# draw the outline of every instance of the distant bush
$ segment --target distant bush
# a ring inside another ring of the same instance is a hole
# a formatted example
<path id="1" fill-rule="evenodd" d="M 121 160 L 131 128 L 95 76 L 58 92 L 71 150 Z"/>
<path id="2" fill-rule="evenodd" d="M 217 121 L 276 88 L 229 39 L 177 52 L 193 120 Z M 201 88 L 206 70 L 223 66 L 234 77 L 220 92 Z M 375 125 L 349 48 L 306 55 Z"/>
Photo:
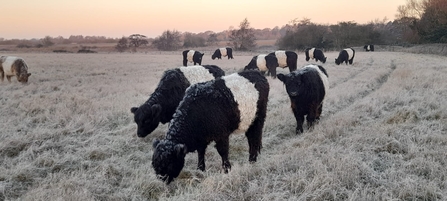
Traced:
<path id="1" fill-rule="evenodd" d="M 77 53 L 96 53 L 98 52 L 87 49 L 80 49 L 80 51 L 79 49 Z"/>
<path id="2" fill-rule="evenodd" d="M 53 50 L 53 52 L 58 53 L 72 53 L 72 52 L 65 50 Z"/>
<path id="3" fill-rule="evenodd" d="M 19 44 L 15 47 L 20 48 L 29 48 L 32 46 L 25 44 Z"/>

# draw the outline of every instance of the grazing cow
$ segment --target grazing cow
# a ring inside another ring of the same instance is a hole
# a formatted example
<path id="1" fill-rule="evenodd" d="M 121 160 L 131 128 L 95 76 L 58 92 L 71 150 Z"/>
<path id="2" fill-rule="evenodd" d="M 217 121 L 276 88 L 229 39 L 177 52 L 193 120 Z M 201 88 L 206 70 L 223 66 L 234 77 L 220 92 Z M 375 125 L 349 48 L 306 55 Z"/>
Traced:
<path id="1" fill-rule="evenodd" d="M 369 51 L 373 52 L 374 50 L 374 45 L 365 45 L 364 47 L 365 51 L 369 52 Z"/>
<path id="2" fill-rule="evenodd" d="M 4 80 L 5 74 L 8 81 L 11 82 L 11 77 L 16 76 L 18 81 L 22 83 L 27 83 L 28 79 L 31 74 L 32 73 L 28 73 L 28 67 L 24 60 L 25 59 L 19 58 L 21 57 L 7 56 L 0 56 L 0 67 L 1 81 L 3 82 Z"/>
<path id="3" fill-rule="evenodd" d="M 134 120 L 137 125 L 137 136 L 142 137 L 146 136 L 156 129 L 160 122 L 164 124 L 171 120 L 176 108 L 182 100 L 186 90 L 189 86 L 193 84 L 210 80 L 223 76 L 226 73 L 220 68 L 213 65 L 205 65 L 203 66 L 198 66 L 182 67 L 165 71 L 157 87 L 146 102 L 139 107 L 132 107 L 131 111 L 134 115 Z"/>
<path id="4" fill-rule="evenodd" d="M 269 55 L 275 56 L 277 58 L 279 67 L 283 68 L 288 67 L 289 67 L 289 71 L 291 72 L 297 69 L 297 62 L 298 56 L 295 52 L 291 51 L 286 51 L 281 50 L 270 53 Z"/>
<path id="5" fill-rule="evenodd" d="M 275 56 L 263 54 L 259 54 L 261 55 L 254 56 L 247 66 L 245 66 L 244 70 L 258 70 L 265 73 L 266 71 L 274 78 L 276 78 L 276 67 L 278 67 L 279 66 L 277 57 Z"/>
<path id="6" fill-rule="evenodd" d="M 194 65 L 199 64 L 197 65 L 201 65 L 203 55 L 205 54 L 198 51 L 190 50 L 186 50 L 182 52 L 183 58 L 183 66 L 187 66 L 187 62 L 194 63 Z"/>
<path id="7" fill-rule="evenodd" d="M 338 58 L 335 59 L 335 63 L 338 65 L 344 62 L 345 62 L 347 66 L 348 63 L 352 65 L 355 54 L 355 50 L 352 48 L 347 48 L 340 51 Z"/>
<path id="8" fill-rule="evenodd" d="M 325 63 L 327 58 L 324 54 L 322 50 L 321 49 L 313 48 L 307 48 L 306 50 L 305 48 L 306 61 L 309 61 L 311 59 L 315 59 L 316 62 L 321 61 L 323 63 Z"/>
<path id="9" fill-rule="evenodd" d="M 234 59 L 233 56 L 232 52 L 232 48 L 226 47 L 227 48 L 222 48 L 216 49 L 212 56 L 213 61 L 215 58 L 221 59 L 221 57 L 229 56 L 228 57 L 228 59 Z"/>
<path id="10" fill-rule="evenodd" d="M 316 65 L 308 65 L 287 75 L 278 74 L 278 79 L 284 83 L 291 102 L 291 107 L 297 122 L 296 133 L 298 134 L 303 132 L 303 128 L 304 116 L 307 115 L 306 118 L 309 129 L 312 128 L 314 121 L 319 120 L 322 110 L 324 98 L 328 91 L 329 86 L 328 79 L 328 75 L 326 71 L 322 66 Z"/>
<path id="11" fill-rule="evenodd" d="M 152 158 L 152 165 L 157 175 L 168 184 L 179 175 L 184 165 L 186 153 L 197 151 L 198 155 L 198 169 L 205 171 L 205 152 L 208 144 L 214 141 L 217 150 L 222 159 L 222 166 L 225 174 L 232 168 L 228 158 L 229 152 L 229 138 L 230 134 L 237 130 L 244 131 L 248 141 L 249 149 L 249 161 L 255 163 L 262 147 L 262 131 L 266 115 L 269 90 L 269 85 L 267 79 L 258 71 L 252 70 L 250 71 L 244 71 L 206 82 L 196 84 L 189 87 L 184 98 L 178 107 L 169 126 L 165 139 L 159 140 L 155 140 L 153 144 L 154 150 Z"/>

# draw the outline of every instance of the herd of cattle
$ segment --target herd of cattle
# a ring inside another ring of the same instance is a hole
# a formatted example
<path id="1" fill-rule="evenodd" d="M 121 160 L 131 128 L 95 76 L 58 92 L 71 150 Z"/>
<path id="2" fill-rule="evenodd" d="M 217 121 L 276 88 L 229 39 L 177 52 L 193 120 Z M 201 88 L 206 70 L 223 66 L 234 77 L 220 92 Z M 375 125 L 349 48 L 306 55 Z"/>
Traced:
<path id="1" fill-rule="evenodd" d="M 296 129 L 297 134 L 304 132 L 303 125 L 305 116 L 309 130 L 319 120 L 322 110 L 323 102 L 329 87 L 327 71 L 321 65 L 309 64 L 297 70 L 297 54 L 292 51 L 276 51 L 271 53 L 254 56 L 249 63 L 242 71 L 228 75 L 219 67 L 215 65 L 201 65 L 204 54 L 193 50 L 186 50 L 182 52 L 184 66 L 166 70 L 163 74 L 155 90 L 150 96 L 147 101 L 138 107 L 131 107 L 130 111 L 134 116 L 134 120 L 137 125 L 137 137 L 145 137 L 154 131 L 160 123 L 164 124 L 169 122 L 168 130 L 164 139 L 153 141 L 153 148 L 152 165 L 158 177 L 168 184 L 179 175 L 184 166 L 186 153 L 198 151 L 198 169 L 205 171 L 205 152 L 208 144 L 214 141 L 217 150 L 222 159 L 222 168 L 226 174 L 232 167 L 228 159 L 229 151 L 229 135 L 238 130 L 244 132 L 249 144 L 249 161 L 255 163 L 262 146 L 262 132 L 266 116 L 270 85 L 264 74 L 270 75 L 284 83 L 297 124 Z M 19 82 L 26 83 L 30 74 L 27 65 L 22 58 L 10 56 L 0 56 L 0 70 L 2 82 L 5 74 L 10 83 L 12 76 L 16 76 Z M 341 63 L 352 64 L 355 54 L 354 48 L 346 48 L 341 51 L 335 61 L 337 65 Z M 306 61 L 312 59 L 325 63 L 327 59 L 319 48 L 309 48 L 305 50 Z M 212 54 L 212 59 L 226 57 L 233 60 L 233 52 L 231 48 L 219 48 Z M 276 74 L 276 67 L 289 68 L 290 74 Z M 366 51 L 374 51 L 374 47 L 370 45 L 364 47 Z M 187 66 L 187 62 L 194 62 L 194 66 Z"/>
<path id="2" fill-rule="evenodd" d="M 328 75 L 326 69 L 320 65 L 310 64 L 297 70 L 298 55 L 292 51 L 276 51 L 269 54 L 262 54 L 254 56 L 241 72 L 226 75 L 222 69 L 215 65 L 201 65 L 204 53 L 192 50 L 182 51 L 184 67 L 166 70 L 156 88 L 147 101 L 140 106 L 131 108 L 137 128 L 137 136 L 145 137 L 155 130 L 160 123 L 169 123 L 168 130 L 164 138 L 160 140 L 154 140 L 153 147 L 152 165 L 158 177 L 168 184 L 174 180 L 180 173 L 184 166 L 186 153 L 198 151 L 198 169 L 205 171 L 205 152 L 208 145 L 214 141 L 217 150 L 222 160 L 222 168 L 226 174 L 232 167 L 228 159 L 229 149 L 229 135 L 238 130 L 244 132 L 249 144 L 249 161 L 255 163 L 262 146 L 262 133 L 267 111 L 268 96 L 270 88 L 269 83 L 264 74 L 270 75 L 284 83 L 297 124 L 296 129 L 297 134 L 304 132 L 303 125 L 305 116 L 309 130 L 319 120 L 322 110 L 323 102 L 329 87 Z M 341 51 L 335 61 L 337 65 L 343 63 L 352 64 L 355 54 L 354 48 L 346 48 Z M 325 63 L 327 58 L 319 48 L 309 48 L 305 50 L 306 61 L 312 59 Z M 212 54 L 211 59 L 226 57 L 233 60 L 233 52 L 231 48 L 219 48 Z M 289 68 L 290 74 L 276 74 L 276 67 Z M 367 45 L 365 51 L 374 51 L 373 46 Z M 194 63 L 194 66 L 187 66 L 188 62 Z"/>

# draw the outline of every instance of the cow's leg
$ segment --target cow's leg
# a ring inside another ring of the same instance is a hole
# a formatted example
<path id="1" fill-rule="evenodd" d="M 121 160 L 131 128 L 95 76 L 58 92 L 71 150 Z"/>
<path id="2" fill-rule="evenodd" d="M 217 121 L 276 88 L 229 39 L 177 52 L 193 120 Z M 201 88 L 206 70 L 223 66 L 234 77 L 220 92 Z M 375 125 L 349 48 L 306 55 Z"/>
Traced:
<path id="1" fill-rule="evenodd" d="M 249 162 L 253 162 L 252 163 L 257 161 L 257 157 L 261 150 L 262 146 L 262 130 L 265 122 L 260 119 L 265 119 L 265 115 L 261 115 L 256 117 L 252 124 L 246 132 L 245 134 L 247 138 L 249 146 Z M 257 114 L 261 114 L 263 112 L 261 112 Z"/>
<path id="2" fill-rule="evenodd" d="M 296 134 L 299 134 L 303 132 L 303 126 L 304 118 L 304 114 L 297 109 L 295 104 L 292 101 L 292 110 L 294 114 L 296 121 L 297 121 Z"/>
<path id="3" fill-rule="evenodd" d="M 4 80 L 4 75 L 5 77 L 4 72 L 3 70 L 2 72 L 0 72 L 1 81 L 3 82 Z"/>
<path id="4" fill-rule="evenodd" d="M 201 148 L 197 149 L 198 157 L 198 169 L 202 171 L 205 171 L 205 156 L 206 146 L 204 147 L 199 147 Z"/>
<path id="5" fill-rule="evenodd" d="M 268 67 L 269 71 L 271 74 L 272 78 L 274 78 L 275 80 L 276 76 L 276 67 Z"/>
<path id="6" fill-rule="evenodd" d="M 309 129 L 312 129 L 316 118 L 317 118 L 318 114 L 319 106 L 318 104 L 312 103 L 309 108 L 309 111 L 307 117 L 306 115 L 307 124 Z"/>
<path id="7" fill-rule="evenodd" d="M 319 120 L 322 112 L 323 103 L 322 102 L 318 108 L 317 115 L 316 116 L 316 120 Z"/>
<path id="8" fill-rule="evenodd" d="M 6 76 L 7 79 L 10 83 L 11 81 L 11 77 L 13 76 L 7 75 Z"/>
<path id="9" fill-rule="evenodd" d="M 222 161 L 222 167 L 225 173 L 229 173 L 227 172 L 231 169 L 231 165 L 228 158 L 229 148 L 229 139 L 227 138 L 228 139 L 224 139 L 217 141 L 215 146 L 218 152 L 221 157 Z"/>
<path id="10" fill-rule="evenodd" d="M 187 64 L 187 59 L 183 59 L 183 66 L 185 66 L 186 68 Z"/>
<path id="11" fill-rule="evenodd" d="M 353 59 L 351 59 L 350 61 L 349 59 L 349 64 L 352 64 L 353 63 Z"/>

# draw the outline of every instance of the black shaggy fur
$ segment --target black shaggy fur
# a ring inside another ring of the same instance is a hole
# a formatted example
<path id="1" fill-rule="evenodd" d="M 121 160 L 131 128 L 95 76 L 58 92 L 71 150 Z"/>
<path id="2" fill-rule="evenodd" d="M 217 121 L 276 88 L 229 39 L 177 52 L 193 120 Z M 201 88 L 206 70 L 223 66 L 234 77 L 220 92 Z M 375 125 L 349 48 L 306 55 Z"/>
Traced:
<path id="1" fill-rule="evenodd" d="M 296 53 L 292 51 L 282 51 L 285 52 L 287 58 L 286 59 L 286 65 L 284 66 L 279 65 L 279 67 L 286 68 L 284 67 L 289 67 L 289 71 L 291 72 L 297 69 L 297 63 L 298 57 L 297 53 Z M 268 54 L 268 55 L 275 56 L 276 58 L 276 53 L 281 51 L 276 51 Z"/>
<path id="2" fill-rule="evenodd" d="M 319 120 L 322 111 L 323 101 L 326 93 L 324 84 L 323 79 L 316 68 L 318 68 L 327 78 L 328 76 L 326 70 L 321 66 L 313 65 L 309 65 L 298 70 L 286 75 L 278 74 L 278 79 L 284 83 L 291 102 L 291 107 L 297 122 L 296 133 L 298 134 L 303 132 L 303 128 L 304 116 L 307 115 L 306 118 L 309 128 L 312 127 L 315 120 Z"/>
<path id="3" fill-rule="evenodd" d="M 364 47 L 365 51 L 369 52 L 369 51 L 373 52 L 374 50 L 374 45 L 365 45 Z"/>
<path id="4" fill-rule="evenodd" d="M 276 56 L 268 55 L 265 56 L 266 64 L 266 66 L 267 70 L 263 70 L 260 66 L 257 65 L 257 59 L 259 55 L 258 56 L 254 56 L 250 62 L 244 68 L 244 70 L 258 70 L 264 73 L 268 70 L 268 74 L 266 75 L 270 75 L 274 78 L 276 78 L 276 69 L 279 65 L 278 62 L 278 58 L 277 60 Z"/>
<path id="5" fill-rule="evenodd" d="M 187 91 L 183 100 L 178 107 L 173 119 L 170 124 L 165 139 L 161 140 L 155 140 L 153 144 L 154 150 L 152 161 L 152 165 L 157 175 L 168 184 L 179 175 L 184 165 L 184 158 L 187 153 L 197 151 L 198 155 L 198 169 L 205 171 L 205 152 L 208 144 L 213 141 L 217 144 L 215 146 L 222 159 L 222 165 L 225 173 L 232 168 L 228 158 L 229 150 L 229 136 L 238 128 L 240 121 L 240 112 L 238 103 L 234 100 L 233 92 L 227 87 L 224 79 L 217 79 L 210 81 L 196 84 L 191 86 Z M 262 146 L 262 131 L 266 115 L 269 89 L 269 85 L 267 80 L 259 71 L 243 71 L 238 74 L 254 84 L 254 90 L 258 91 L 259 97 L 256 104 L 257 106 L 256 116 L 245 133 L 249 146 L 249 162 L 255 162 Z"/>
<path id="6" fill-rule="evenodd" d="M 131 111 L 134 115 L 134 120 L 138 127 L 137 130 L 137 136 L 142 137 L 146 136 L 156 129 L 160 122 L 164 124 L 171 120 L 176 108 L 182 100 L 186 90 L 191 84 L 189 80 L 184 75 L 180 69 L 178 68 L 165 71 L 157 87 L 146 102 L 139 107 L 132 107 Z M 204 65 L 203 68 L 205 68 L 216 78 L 220 77 L 225 75 L 224 71 L 216 65 Z"/>
<path id="7" fill-rule="evenodd" d="M 186 50 L 182 52 L 183 58 L 183 66 L 187 66 L 188 61 L 194 63 L 194 65 L 199 64 L 197 65 L 201 65 L 202 60 L 204 53 L 200 53 L 199 51 L 195 51 L 193 56 L 192 61 L 188 60 L 188 59 L 187 55 L 189 51 L 193 51 L 191 50 Z"/>
<path id="8" fill-rule="evenodd" d="M 313 52 L 308 52 L 312 50 L 312 48 L 306 48 L 305 51 L 306 61 L 309 61 L 311 59 L 315 59 L 316 62 L 321 61 L 323 63 L 325 63 L 327 58 L 324 54 L 322 50 L 320 49 L 315 48 L 314 47 Z M 313 55 L 313 57 L 310 56 Z"/>
<path id="9" fill-rule="evenodd" d="M 338 65 L 344 62 L 345 62 L 347 65 L 349 61 L 349 64 L 352 64 L 354 59 L 355 54 L 355 50 L 352 48 L 347 48 L 342 50 L 341 50 L 339 54 L 338 58 L 335 59 L 335 63 Z M 350 56 L 349 53 L 345 50 L 347 49 L 351 49 L 353 53 L 351 60 L 350 58 L 349 60 Z"/>
<path id="10" fill-rule="evenodd" d="M 219 50 L 221 49 L 216 49 L 212 56 L 212 58 L 213 60 L 217 58 L 220 59 L 223 57 L 221 56 L 228 56 L 228 59 L 234 59 L 233 56 L 232 52 L 232 48 L 226 47 L 226 55 L 222 55 L 221 51 Z"/>

